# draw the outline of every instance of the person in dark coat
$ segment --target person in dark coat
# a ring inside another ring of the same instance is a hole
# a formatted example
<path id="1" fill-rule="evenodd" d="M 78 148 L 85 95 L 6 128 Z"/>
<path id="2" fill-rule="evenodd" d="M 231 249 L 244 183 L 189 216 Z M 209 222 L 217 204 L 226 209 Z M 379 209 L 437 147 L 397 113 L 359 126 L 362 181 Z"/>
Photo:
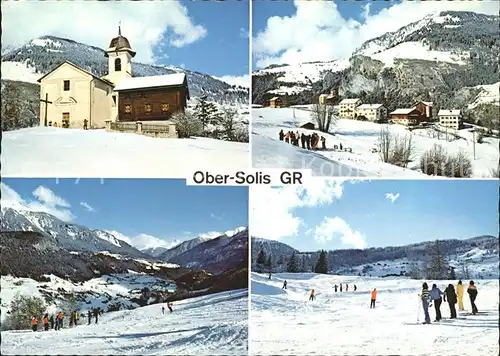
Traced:
<path id="1" fill-rule="evenodd" d="M 344 285 L 346 286 L 346 293 L 348 290 L 348 284 Z"/>
<path id="2" fill-rule="evenodd" d="M 167 302 L 167 306 L 171 314 L 173 312 L 172 305 L 170 302 Z"/>
<path id="3" fill-rule="evenodd" d="M 324 150 L 326 150 L 326 141 L 325 137 L 321 136 L 321 142 L 323 151 Z"/>
<path id="4" fill-rule="evenodd" d="M 91 318 L 92 314 L 90 310 L 89 310 L 87 314 L 88 318 L 88 325 L 92 324 L 91 323 Z"/>
<path id="5" fill-rule="evenodd" d="M 303 149 L 306 149 L 306 145 L 307 135 L 306 136 L 303 132 L 300 137 L 301 141 L 301 145 Z"/>
<path id="6" fill-rule="evenodd" d="M 52 329 L 54 329 L 54 324 L 55 324 L 54 320 L 54 316 L 52 314 L 49 319 L 50 327 Z"/>
<path id="7" fill-rule="evenodd" d="M 450 311 L 451 316 L 449 317 L 452 319 L 457 318 L 456 310 L 455 305 L 457 302 L 457 296 L 453 285 L 449 284 L 447 288 L 445 289 L 444 294 L 444 301 L 448 303 Z"/>
<path id="8" fill-rule="evenodd" d="M 311 135 L 307 135 L 306 138 L 306 145 L 308 150 L 311 150 L 311 145 L 312 137 Z"/>
<path id="9" fill-rule="evenodd" d="M 98 322 L 99 311 L 96 309 L 94 309 L 95 324 L 99 323 Z"/>
<path id="10" fill-rule="evenodd" d="M 279 133 L 279 140 L 282 141 L 284 140 L 284 133 L 282 128 Z"/>
<path id="11" fill-rule="evenodd" d="M 335 283 L 334 287 L 334 291 L 337 292 L 338 287 Z"/>
<path id="12" fill-rule="evenodd" d="M 357 290 L 357 286 L 355 285 L 353 287 L 355 292 Z"/>
<path id="13" fill-rule="evenodd" d="M 344 150 L 343 149 L 342 143 L 340 143 L 339 146 L 340 151 Z"/>
<path id="14" fill-rule="evenodd" d="M 344 291 L 343 290 L 343 287 L 341 283 L 340 284 L 340 292 Z"/>
<path id="15" fill-rule="evenodd" d="M 166 307 L 162 306 L 162 314 L 165 314 L 165 308 Z"/>
<path id="16" fill-rule="evenodd" d="M 469 288 L 468 286 L 467 292 L 469 295 L 473 315 L 474 315 L 479 312 L 475 303 L 476 298 L 478 293 L 477 289 L 473 281 L 471 280 L 469 283 Z"/>
<path id="17" fill-rule="evenodd" d="M 287 281 L 285 280 L 283 284 L 282 289 L 286 290 L 287 288 Z"/>

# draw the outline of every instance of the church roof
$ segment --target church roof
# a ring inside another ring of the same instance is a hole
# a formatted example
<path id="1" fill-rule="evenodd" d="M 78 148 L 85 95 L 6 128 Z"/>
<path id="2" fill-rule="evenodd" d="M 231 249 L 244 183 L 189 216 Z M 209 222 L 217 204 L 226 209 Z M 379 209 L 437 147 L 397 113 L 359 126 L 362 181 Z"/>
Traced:
<path id="1" fill-rule="evenodd" d="M 86 70 L 67 60 L 65 60 L 65 61 L 61 63 L 37 80 L 37 82 L 41 83 L 42 79 L 43 79 L 56 70 L 63 65 L 66 64 L 70 65 L 75 68 L 93 77 L 93 79 L 96 79 L 104 83 L 113 87 L 114 85 L 113 83 L 105 79 L 103 79 Z"/>
<path id="2" fill-rule="evenodd" d="M 116 91 L 131 90 L 136 89 L 151 88 L 160 87 L 179 86 L 183 85 L 186 80 L 186 73 L 175 73 L 173 74 L 162 75 L 156 76 L 136 77 L 123 79 L 118 83 L 114 89 Z"/>
<path id="3" fill-rule="evenodd" d="M 110 43 L 108 52 L 111 51 L 115 51 L 124 50 L 128 51 L 131 55 L 133 58 L 135 55 L 137 53 L 131 50 L 131 46 L 129 40 L 125 37 L 121 35 L 121 29 L 119 25 L 118 36 L 112 39 Z M 108 54 L 106 52 L 105 57 L 108 57 Z"/>

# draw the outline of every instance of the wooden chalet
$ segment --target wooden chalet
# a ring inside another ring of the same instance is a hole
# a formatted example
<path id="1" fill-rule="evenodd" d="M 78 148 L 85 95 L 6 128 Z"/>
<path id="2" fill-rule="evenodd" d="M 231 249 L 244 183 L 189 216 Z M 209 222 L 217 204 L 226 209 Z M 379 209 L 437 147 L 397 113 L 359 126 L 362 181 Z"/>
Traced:
<path id="1" fill-rule="evenodd" d="M 179 111 L 184 112 L 189 98 L 189 91 L 187 81 L 187 77 L 185 73 L 176 73 L 167 75 L 129 78 L 120 81 L 114 89 L 118 94 L 118 121 L 161 121 L 168 120 L 174 113 Z"/>
<path id="2" fill-rule="evenodd" d="M 413 108 L 420 112 L 421 116 L 424 118 L 428 121 L 430 121 L 433 117 L 433 103 L 431 102 L 424 101 L 420 101 L 416 103 L 411 107 Z"/>
<path id="3" fill-rule="evenodd" d="M 282 100 L 278 97 L 274 97 L 269 100 L 269 107 L 274 108 L 278 108 L 282 107 Z"/>
<path id="4" fill-rule="evenodd" d="M 392 122 L 395 123 L 404 125 L 409 126 L 419 125 L 423 121 L 425 121 L 425 119 L 417 109 L 411 108 L 404 108 L 402 109 L 397 109 L 389 114 Z"/>

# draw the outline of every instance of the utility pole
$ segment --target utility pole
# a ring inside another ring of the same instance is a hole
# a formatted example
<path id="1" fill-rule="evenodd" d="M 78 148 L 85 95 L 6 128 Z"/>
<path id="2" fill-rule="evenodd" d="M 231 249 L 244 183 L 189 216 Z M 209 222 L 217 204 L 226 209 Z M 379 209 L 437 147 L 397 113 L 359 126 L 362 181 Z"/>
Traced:
<path id="1" fill-rule="evenodd" d="M 40 99 L 40 102 L 44 102 L 45 104 L 45 111 L 44 122 L 44 126 L 47 126 L 48 124 L 47 120 L 48 104 L 52 104 L 52 102 L 48 100 L 48 93 L 46 93 L 45 97 L 45 101 L 44 99 Z"/>
<path id="2" fill-rule="evenodd" d="M 477 159 L 476 158 L 475 149 L 476 138 L 475 137 L 475 129 L 474 127 L 472 131 L 473 137 L 473 160 Z"/>

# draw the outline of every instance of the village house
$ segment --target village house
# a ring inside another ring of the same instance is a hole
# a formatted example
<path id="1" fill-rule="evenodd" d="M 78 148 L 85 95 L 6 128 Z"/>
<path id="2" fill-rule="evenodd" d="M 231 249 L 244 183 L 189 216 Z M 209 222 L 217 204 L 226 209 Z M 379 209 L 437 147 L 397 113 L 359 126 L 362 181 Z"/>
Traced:
<path id="1" fill-rule="evenodd" d="M 441 109 L 438 113 L 439 124 L 444 127 L 452 128 L 457 130 L 460 129 L 462 123 L 462 119 L 460 110 L 447 110 Z"/>
<path id="2" fill-rule="evenodd" d="M 175 111 L 184 111 L 189 94 L 186 75 L 179 73 L 150 77 L 133 78 L 131 60 L 136 54 L 132 49 L 127 38 L 121 35 L 121 28 L 118 27 L 118 36 L 112 39 L 105 55 L 108 59 L 108 74 L 101 78 L 68 61 L 64 61 L 38 80 L 40 84 L 40 126 L 46 126 L 50 125 L 67 128 L 84 128 L 95 129 L 108 128 L 110 122 L 117 123 L 121 121 L 153 121 L 164 120 L 168 127 L 173 125 L 167 120 Z"/>
<path id="3" fill-rule="evenodd" d="M 319 104 L 322 105 L 333 105 L 336 97 L 335 91 L 336 90 L 332 89 L 329 94 L 321 94 L 319 97 Z"/>
<path id="4" fill-rule="evenodd" d="M 419 125 L 423 121 L 423 117 L 421 115 L 419 111 L 413 108 L 400 108 L 402 109 L 397 109 L 389 114 L 390 118 L 393 123 L 400 124 L 408 126 L 412 126 Z"/>
<path id="5" fill-rule="evenodd" d="M 419 111 L 422 117 L 427 121 L 431 121 L 433 118 L 433 103 L 431 102 L 424 101 L 420 101 L 415 104 L 411 107 Z"/>
<path id="6" fill-rule="evenodd" d="M 278 97 L 274 97 L 269 100 L 269 107 L 274 108 L 280 108 L 282 106 L 282 102 L 280 98 Z"/>
<path id="7" fill-rule="evenodd" d="M 381 104 L 360 104 L 356 109 L 355 115 L 359 120 L 359 117 L 365 117 L 369 121 L 373 122 L 382 120 L 387 118 L 387 109 Z"/>
<path id="8" fill-rule="evenodd" d="M 343 99 L 340 103 L 339 114 L 340 118 L 345 119 L 354 119 L 356 116 L 356 108 L 362 103 L 360 99 L 354 98 L 352 99 Z"/>

